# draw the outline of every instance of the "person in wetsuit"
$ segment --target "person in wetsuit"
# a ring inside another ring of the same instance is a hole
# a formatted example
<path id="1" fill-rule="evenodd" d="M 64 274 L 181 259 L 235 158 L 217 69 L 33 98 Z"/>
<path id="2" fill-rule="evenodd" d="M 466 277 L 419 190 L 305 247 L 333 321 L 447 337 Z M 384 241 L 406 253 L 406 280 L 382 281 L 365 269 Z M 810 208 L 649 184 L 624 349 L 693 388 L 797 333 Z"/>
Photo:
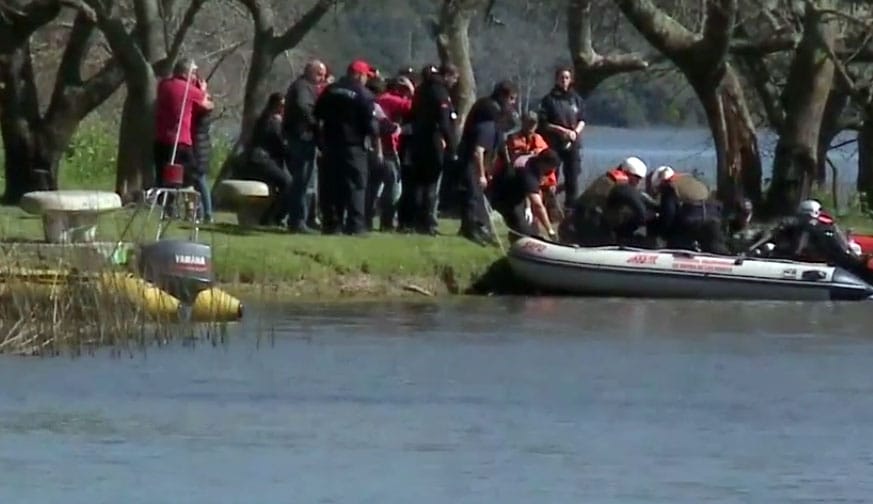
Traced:
<path id="1" fill-rule="evenodd" d="M 629 157 L 618 166 L 608 171 L 593 181 L 572 205 L 569 216 L 562 222 L 560 233 L 562 240 L 588 246 L 595 246 L 618 243 L 629 244 L 640 241 L 637 232 L 650 221 L 649 214 L 655 210 L 654 202 L 644 196 L 640 186 L 648 171 L 645 163 L 637 157 Z"/>
<path id="2" fill-rule="evenodd" d="M 670 166 L 660 166 L 651 175 L 651 194 L 659 198 L 658 216 L 652 224 L 657 235 L 665 240 L 668 248 L 695 250 L 699 249 L 704 252 L 729 255 L 721 223 L 722 208 L 719 203 L 710 199 L 710 190 L 703 182 L 688 174 L 676 173 Z"/>
<path id="3" fill-rule="evenodd" d="M 847 260 L 853 260 L 858 258 L 845 236 L 831 217 L 822 212 L 821 204 L 815 200 L 804 200 L 799 206 L 795 215 L 782 220 L 776 228 L 771 232 L 770 240 L 774 246 L 771 257 L 810 262 L 830 262 L 845 267 L 851 266 Z"/>

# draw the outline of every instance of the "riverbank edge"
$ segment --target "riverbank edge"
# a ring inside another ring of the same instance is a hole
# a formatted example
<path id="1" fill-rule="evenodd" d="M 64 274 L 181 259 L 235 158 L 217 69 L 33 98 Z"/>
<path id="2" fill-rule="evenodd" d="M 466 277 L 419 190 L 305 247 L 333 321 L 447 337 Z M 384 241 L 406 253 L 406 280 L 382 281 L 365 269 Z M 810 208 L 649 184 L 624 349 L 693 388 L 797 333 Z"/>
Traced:
<path id="1" fill-rule="evenodd" d="M 297 279 L 262 280 L 240 279 L 240 275 L 219 275 L 217 286 L 244 301 L 275 301 L 326 302 L 428 299 L 436 299 L 461 296 L 517 295 L 528 292 L 513 274 L 506 258 L 501 257 L 478 267 L 468 268 L 468 274 L 460 273 L 450 266 L 434 266 L 434 274 L 393 274 L 385 275 L 376 273 L 350 272 L 308 276 L 304 275 Z"/>

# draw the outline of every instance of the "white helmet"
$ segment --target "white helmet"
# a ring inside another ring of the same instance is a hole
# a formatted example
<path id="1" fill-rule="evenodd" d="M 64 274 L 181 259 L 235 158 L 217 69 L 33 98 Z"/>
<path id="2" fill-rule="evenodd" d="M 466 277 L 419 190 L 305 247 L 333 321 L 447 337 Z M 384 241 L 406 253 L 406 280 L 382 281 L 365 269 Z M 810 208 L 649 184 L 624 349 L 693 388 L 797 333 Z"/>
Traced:
<path id="1" fill-rule="evenodd" d="M 668 180 L 675 175 L 675 171 L 669 166 L 659 166 L 653 173 L 651 179 L 651 183 L 652 189 L 655 193 L 659 190 L 660 186 L 664 181 Z"/>
<path id="2" fill-rule="evenodd" d="M 806 200 L 800 203 L 798 207 L 797 212 L 799 215 L 803 215 L 815 219 L 819 217 L 821 213 L 821 205 L 818 201 L 809 199 L 811 200 Z"/>
<path id="3" fill-rule="evenodd" d="M 637 157 L 628 157 L 620 164 L 620 169 L 629 175 L 633 175 L 643 179 L 645 178 L 648 170 L 646 164 L 642 160 Z"/>

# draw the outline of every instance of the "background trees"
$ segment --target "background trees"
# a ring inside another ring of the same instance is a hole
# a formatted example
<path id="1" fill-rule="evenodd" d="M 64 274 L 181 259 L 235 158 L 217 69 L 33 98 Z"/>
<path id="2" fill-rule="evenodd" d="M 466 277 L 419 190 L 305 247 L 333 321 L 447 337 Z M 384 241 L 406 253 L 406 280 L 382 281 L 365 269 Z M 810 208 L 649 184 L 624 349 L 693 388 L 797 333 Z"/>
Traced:
<path id="1" fill-rule="evenodd" d="M 366 57 L 389 74 L 403 66 L 450 61 L 462 70 L 457 99 L 461 113 L 500 78 L 511 78 L 521 86 L 521 106 L 533 106 L 549 87 L 556 64 L 571 64 L 577 69 L 579 91 L 587 97 L 592 123 L 612 126 L 701 125 L 710 129 L 717 154 L 719 193 L 725 200 L 745 196 L 766 205 L 773 215 L 786 212 L 824 180 L 834 139 L 845 129 L 859 132 L 858 190 L 873 195 L 873 92 L 870 87 L 871 11 L 866 2 L 846 0 L 707 0 L 693 3 L 667 0 L 378 0 L 378 10 L 371 1 L 315 0 L 4 0 L 0 4 L 0 128 L 4 149 L 5 202 L 14 204 L 24 191 L 55 186 L 63 155 L 81 122 L 97 118 L 113 125 L 119 136 L 117 191 L 128 195 L 150 181 L 150 138 L 154 83 L 182 54 L 197 59 L 219 104 L 217 130 L 242 141 L 269 90 L 282 90 L 310 56 L 319 56 L 339 75 L 350 58 Z M 763 127 L 778 134 L 772 180 L 766 194 L 761 189 L 761 155 L 757 134 Z"/>

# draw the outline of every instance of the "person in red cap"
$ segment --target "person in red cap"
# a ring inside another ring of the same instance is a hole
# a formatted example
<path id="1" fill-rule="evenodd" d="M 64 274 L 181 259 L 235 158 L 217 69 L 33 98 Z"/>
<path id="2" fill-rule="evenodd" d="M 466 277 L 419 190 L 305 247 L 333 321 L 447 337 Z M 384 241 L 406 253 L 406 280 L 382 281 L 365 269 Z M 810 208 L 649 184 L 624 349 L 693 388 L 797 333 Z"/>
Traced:
<path id="1" fill-rule="evenodd" d="M 341 229 L 345 234 L 357 235 L 366 233 L 365 208 L 368 165 L 368 145 L 377 145 L 379 140 L 375 115 L 374 96 L 365 86 L 369 78 L 376 73 L 373 67 L 363 60 L 355 60 L 348 66 L 346 75 L 327 87 L 317 100 L 314 113 L 318 123 L 320 147 L 324 155 L 324 166 L 319 170 L 320 200 L 322 215 L 322 233 L 334 234 Z"/>

